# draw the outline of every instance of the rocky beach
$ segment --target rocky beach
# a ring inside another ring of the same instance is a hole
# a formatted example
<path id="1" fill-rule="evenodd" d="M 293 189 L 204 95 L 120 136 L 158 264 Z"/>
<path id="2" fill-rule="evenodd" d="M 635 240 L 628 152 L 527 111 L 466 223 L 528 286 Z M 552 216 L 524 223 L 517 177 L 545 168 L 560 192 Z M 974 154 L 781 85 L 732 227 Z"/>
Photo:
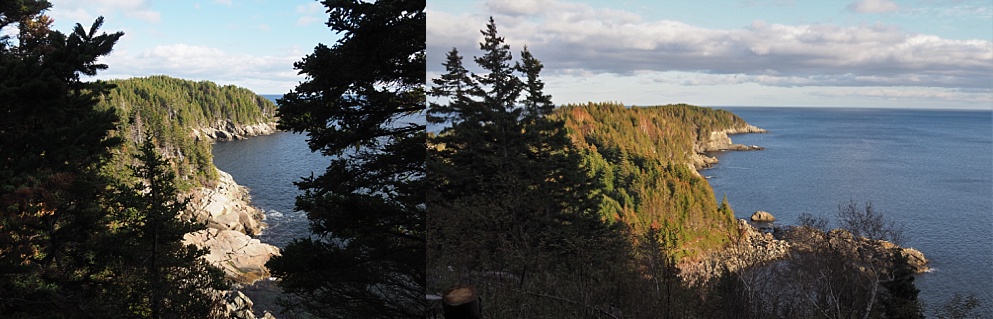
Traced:
<path id="1" fill-rule="evenodd" d="M 281 253 L 278 247 L 262 242 L 256 238 L 265 228 L 265 216 L 262 211 L 252 205 L 248 189 L 236 183 L 230 174 L 217 169 L 219 180 L 213 186 L 197 188 L 188 194 L 188 208 L 183 217 L 190 218 L 207 224 L 207 229 L 184 235 L 184 243 L 207 249 L 209 253 L 203 257 L 211 264 L 223 270 L 226 277 L 235 284 L 231 291 L 223 292 L 230 317 L 239 319 L 274 318 L 269 312 L 258 308 L 253 301 L 239 289 L 250 285 L 259 280 L 268 280 L 269 270 L 264 266 L 270 258 Z M 274 123 L 259 123 L 248 125 L 237 125 L 229 120 L 215 122 L 211 127 L 193 129 L 191 134 L 198 139 L 217 141 L 240 139 L 277 132 Z"/>

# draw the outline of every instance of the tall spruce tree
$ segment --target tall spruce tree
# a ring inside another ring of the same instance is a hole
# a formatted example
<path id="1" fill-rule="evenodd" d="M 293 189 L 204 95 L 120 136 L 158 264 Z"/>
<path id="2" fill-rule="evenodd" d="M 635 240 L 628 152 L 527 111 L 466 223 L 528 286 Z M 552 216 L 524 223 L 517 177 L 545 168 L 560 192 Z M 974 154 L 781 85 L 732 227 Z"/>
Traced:
<path id="1" fill-rule="evenodd" d="M 527 50 L 522 51 L 520 62 L 514 63 L 510 48 L 499 35 L 494 21 L 491 17 L 482 33 L 481 54 L 473 60 L 486 74 L 472 74 L 463 67 L 457 48 L 450 51 L 445 62 L 446 74 L 435 80 L 430 94 L 438 100 L 430 104 L 429 120 L 444 128 L 429 140 L 428 174 L 431 188 L 428 198 L 431 270 L 437 278 L 431 278 L 443 286 L 444 281 L 475 280 L 477 274 L 512 273 L 519 291 L 492 292 L 490 287 L 482 290 L 491 292 L 482 297 L 494 308 L 490 313 L 498 317 L 557 313 L 562 316 L 603 314 L 608 297 L 611 266 L 592 267 L 593 263 L 623 267 L 629 254 L 621 229 L 602 222 L 588 190 L 593 187 L 568 138 L 562 121 L 549 117 L 554 107 L 549 95 L 544 94 L 540 73 L 543 65 Z M 457 270 L 459 278 L 442 278 L 449 268 Z M 540 300 L 522 300 L 520 296 L 536 296 Z M 570 302 L 581 307 L 562 307 Z"/>
<path id="2" fill-rule="evenodd" d="M 374 2 L 351 0 L 328 0 L 323 2 L 329 9 L 328 25 L 343 36 L 332 46 L 318 45 L 313 52 L 294 66 L 309 78 L 279 100 L 280 128 L 308 134 L 311 149 L 333 158 L 324 175 L 305 178 L 296 185 L 306 193 L 297 198 L 297 208 L 308 213 L 314 237 L 295 240 L 284 249 L 282 256 L 270 260 L 268 266 L 286 291 L 296 296 L 287 302 L 294 307 L 326 318 L 420 318 L 424 317 L 425 249 L 425 201 L 424 166 L 426 133 L 424 124 L 425 38 L 425 0 L 382 0 Z"/>
<path id="3" fill-rule="evenodd" d="M 18 37 L 4 36 L 0 41 L 0 152 L 0 290 L 0 317 L 9 318 L 33 317 L 82 317 L 87 316 L 93 289 L 102 289 L 97 280 L 101 275 L 104 252 L 94 239 L 105 230 L 106 209 L 102 205 L 110 181 L 98 173 L 110 157 L 109 149 L 120 141 L 107 137 L 117 120 L 113 110 L 99 111 L 94 108 L 101 95 L 112 87 L 101 82 L 84 82 L 81 75 L 91 76 L 108 67 L 97 62 L 98 57 L 108 55 L 123 33 L 97 34 L 104 18 L 98 18 L 88 30 L 78 23 L 69 35 L 47 29 L 50 20 L 42 14 L 52 5 L 46 1 L 0 0 L 0 29 L 15 25 L 19 28 Z"/>
<path id="4" fill-rule="evenodd" d="M 139 164 L 131 166 L 132 174 L 136 180 L 133 185 L 119 185 L 115 203 L 119 204 L 111 217 L 111 228 L 101 239 L 111 248 L 114 258 L 107 261 L 107 271 L 114 275 L 106 277 L 106 285 L 114 288 L 101 291 L 98 304 L 103 304 L 105 313 L 118 318 L 220 318 L 223 307 L 220 292 L 229 288 L 222 271 L 209 264 L 202 257 L 207 251 L 182 242 L 185 234 L 206 229 L 204 224 L 177 218 L 186 208 L 186 201 L 178 198 L 179 194 L 175 184 L 175 174 L 170 162 L 158 155 L 154 141 L 149 137 L 141 144 L 139 152 L 133 156 Z"/>

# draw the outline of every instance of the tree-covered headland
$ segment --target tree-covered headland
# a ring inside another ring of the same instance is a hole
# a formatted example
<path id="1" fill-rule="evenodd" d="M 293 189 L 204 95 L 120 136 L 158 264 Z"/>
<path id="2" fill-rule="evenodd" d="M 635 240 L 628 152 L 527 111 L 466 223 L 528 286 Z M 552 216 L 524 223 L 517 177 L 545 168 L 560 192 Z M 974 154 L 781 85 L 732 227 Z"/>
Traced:
<path id="1" fill-rule="evenodd" d="M 192 81 L 160 75 L 148 77 L 106 81 L 115 87 L 104 95 L 97 109 L 112 110 L 120 120 L 112 135 L 123 138 L 124 146 L 116 151 L 110 174 L 118 174 L 124 171 L 132 155 L 136 153 L 145 136 L 154 136 L 160 152 L 169 159 L 176 172 L 180 190 L 187 191 L 193 187 L 208 186 L 217 181 L 218 176 L 212 161 L 210 140 L 198 132 L 214 129 L 225 129 L 229 127 L 275 123 L 276 106 L 273 102 L 247 89 L 231 85 L 221 86 L 209 81 Z"/>

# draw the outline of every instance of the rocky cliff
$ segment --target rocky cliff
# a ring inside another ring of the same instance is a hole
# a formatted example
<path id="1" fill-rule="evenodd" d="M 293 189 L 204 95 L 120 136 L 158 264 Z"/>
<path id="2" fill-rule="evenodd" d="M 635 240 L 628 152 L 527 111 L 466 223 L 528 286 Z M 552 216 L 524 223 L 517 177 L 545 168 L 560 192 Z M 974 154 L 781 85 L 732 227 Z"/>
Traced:
<path id="1" fill-rule="evenodd" d="M 247 125 L 237 125 L 229 119 L 215 121 L 209 126 L 193 129 L 192 135 L 198 139 L 203 139 L 215 141 L 242 139 L 253 136 L 272 134 L 276 131 L 276 122 L 266 122 Z"/>
<path id="2" fill-rule="evenodd" d="M 750 125 L 746 125 L 739 127 L 715 131 L 710 132 L 708 138 L 704 140 L 700 138 L 694 145 L 694 153 L 691 157 L 692 166 L 697 170 L 707 168 L 719 162 L 716 157 L 708 156 L 705 152 L 714 152 L 732 150 L 740 151 L 761 150 L 765 148 L 754 145 L 750 145 L 734 144 L 728 135 L 752 133 L 766 133 L 769 131 Z"/>
<path id="3" fill-rule="evenodd" d="M 236 183 L 230 174 L 216 169 L 220 180 L 212 187 L 201 187 L 190 193 L 188 214 L 192 215 L 197 221 L 206 223 L 209 228 L 221 230 L 231 230 L 243 233 L 247 235 L 257 236 L 265 225 L 262 221 L 265 217 L 261 210 L 251 206 L 248 189 Z"/>

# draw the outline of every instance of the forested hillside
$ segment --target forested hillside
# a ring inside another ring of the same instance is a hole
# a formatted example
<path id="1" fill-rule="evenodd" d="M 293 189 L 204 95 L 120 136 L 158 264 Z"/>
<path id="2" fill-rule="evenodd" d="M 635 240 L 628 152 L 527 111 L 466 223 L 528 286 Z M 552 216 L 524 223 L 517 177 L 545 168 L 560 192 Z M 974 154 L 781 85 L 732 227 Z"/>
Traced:
<path id="1" fill-rule="evenodd" d="M 749 125 L 729 112 L 686 105 L 641 108 L 612 103 L 593 103 L 555 107 L 539 75 L 544 66 L 524 47 L 516 61 L 490 18 L 480 44 L 482 54 L 472 59 L 485 73 L 477 74 L 468 70 L 458 49 L 449 50 L 444 64 L 446 72 L 434 80 L 429 95 L 439 99 L 429 104 L 427 121 L 444 128 L 428 137 L 428 216 L 429 289 L 450 292 L 477 289 L 494 317 L 614 317 L 618 309 L 637 318 L 654 314 L 672 318 L 677 309 L 690 310 L 697 301 L 681 287 L 676 261 L 681 257 L 699 255 L 702 251 L 723 248 L 738 232 L 731 209 L 724 203 L 719 206 L 707 181 L 694 170 L 701 151 L 711 148 L 715 132 L 739 131 Z"/>
<path id="2" fill-rule="evenodd" d="M 152 76 L 108 81 L 117 87 L 104 96 L 97 108 L 102 109 L 115 109 L 120 120 L 115 134 L 124 138 L 124 147 L 115 153 L 115 159 L 108 168 L 115 177 L 127 170 L 126 166 L 145 136 L 152 135 L 158 141 L 160 152 L 170 160 L 177 173 L 177 181 L 182 190 L 192 186 L 209 184 L 217 180 L 209 145 L 210 141 L 193 133 L 207 129 L 217 129 L 275 122 L 275 104 L 247 89 L 231 85 L 221 86 L 209 81 L 193 81 L 163 76 Z"/>
<path id="3" fill-rule="evenodd" d="M 711 132 L 748 126 L 746 122 L 730 112 L 682 104 L 650 107 L 626 107 L 622 104 L 606 102 L 564 106 L 558 109 L 554 116 L 563 118 L 573 143 L 580 149 L 584 163 L 592 177 L 601 188 L 593 191 L 601 194 L 600 212 L 606 220 L 624 222 L 636 234 L 641 234 L 651 228 L 664 228 L 675 232 L 683 250 L 679 253 L 692 255 L 702 249 L 717 248 L 728 240 L 734 225 L 734 214 L 726 204 L 719 206 L 708 182 L 693 170 L 691 162 L 696 153 L 695 144 L 705 143 Z"/>

